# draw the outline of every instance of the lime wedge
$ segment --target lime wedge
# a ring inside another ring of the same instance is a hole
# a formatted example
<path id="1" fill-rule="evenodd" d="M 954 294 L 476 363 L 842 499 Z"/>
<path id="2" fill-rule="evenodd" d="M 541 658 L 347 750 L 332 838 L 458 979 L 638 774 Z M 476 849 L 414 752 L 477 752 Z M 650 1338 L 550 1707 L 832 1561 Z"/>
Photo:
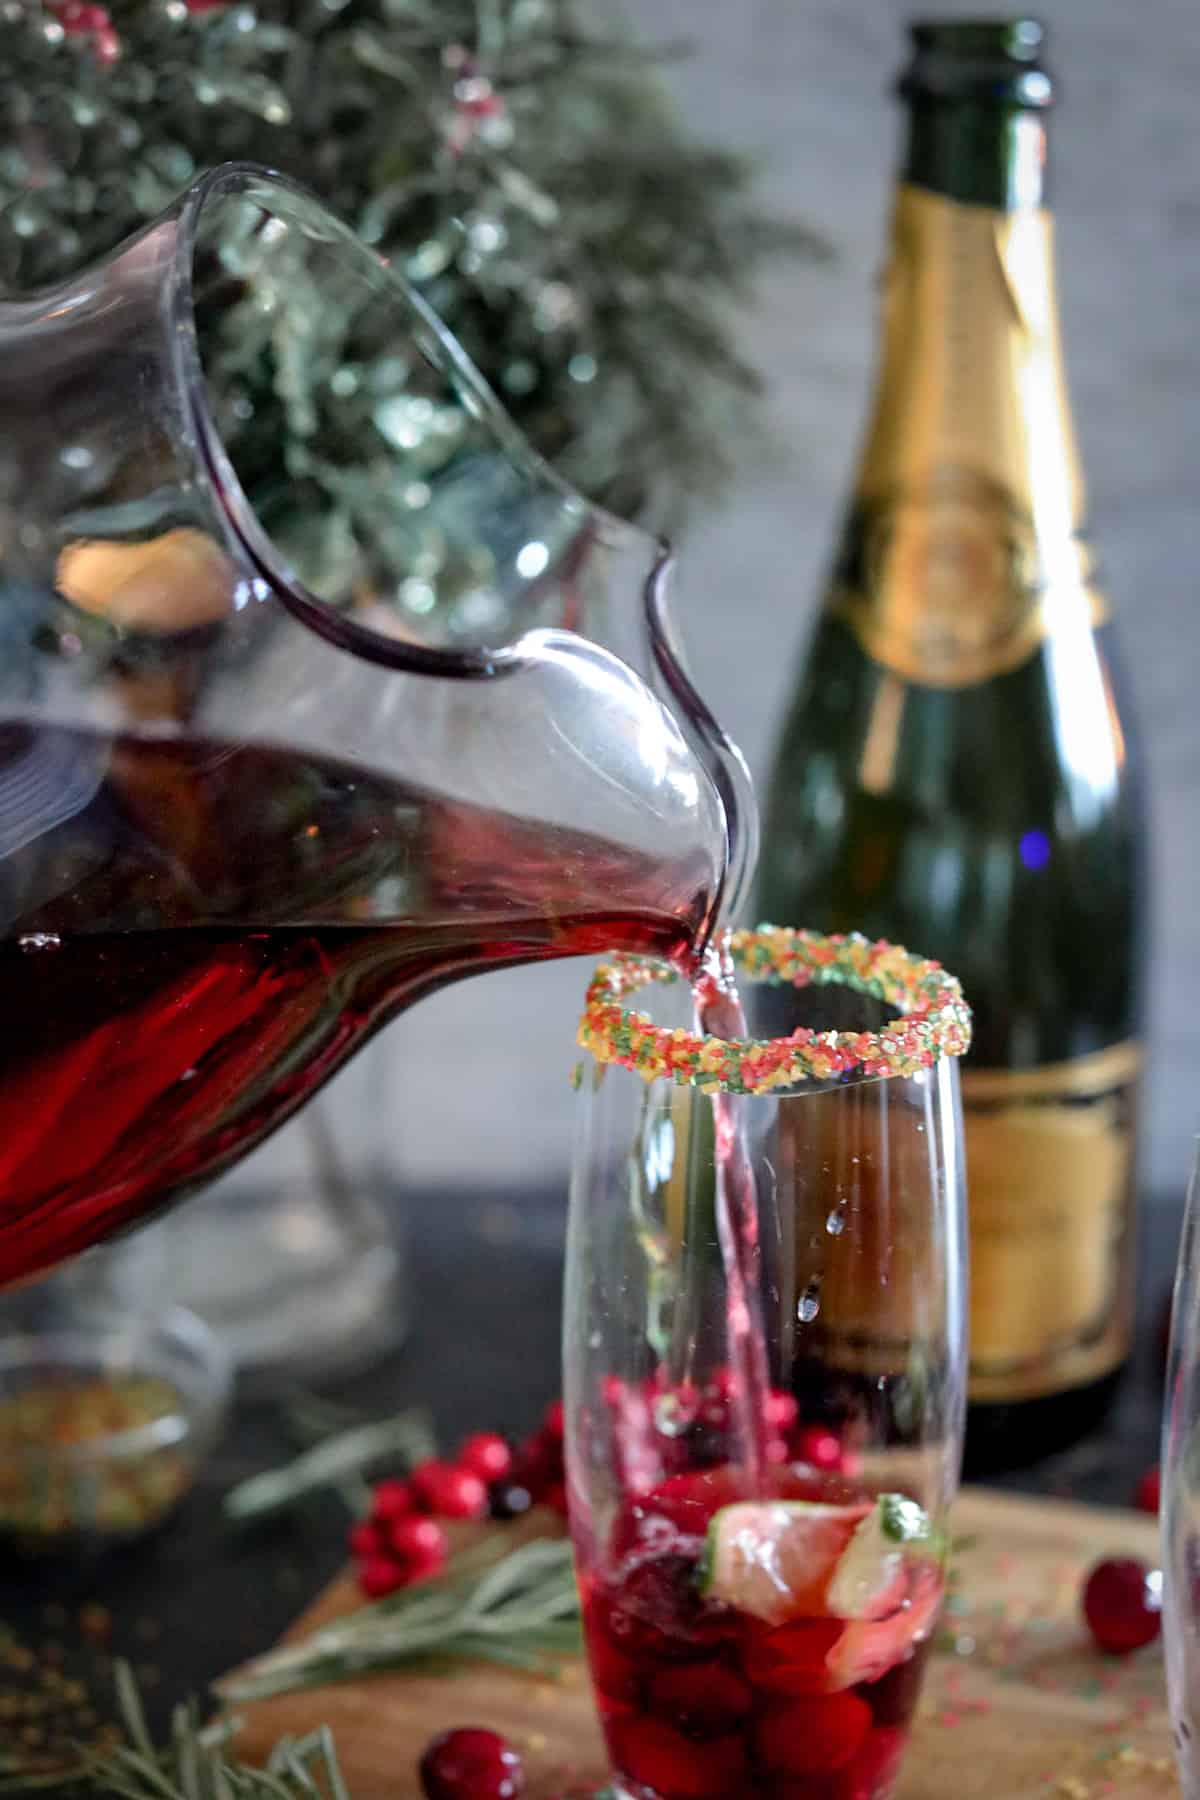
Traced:
<path id="1" fill-rule="evenodd" d="M 827 1617 L 826 1589 L 859 1524 L 873 1511 L 870 1501 L 845 1505 L 814 1501 L 781 1501 L 741 1502 L 720 1509 L 709 1523 L 700 1587 L 706 1597 L 724 1602 L 769 1624 L 781 1624 L 798 1616 Z"/>
<path id="2" fill-rule="evenodd" d="M 737 1503 L 719 1510 L 710 1521 L 700 1579 L 703 1594 L 775 1626 L 799 1618 L 880 1619 L 902 1605 L 906 1589 L 906 1558 L 928 1554 L 934 1538 L 926 1515 L 916 1503 L 901 1495 L 889 1494 L 852 1504 L 789 1500 Z"/>
<path id="3" fill-rule="evenodd" d="M 856 1527 L 831 1576 L 826 1589 L 826 1604 L 831 1614 L 849 1620 L 876 1620 L 893 1612 L 902 1599 L 906 1588 L 906 1559 L 931 1552 L 934 1538 L 928 1517 L 918 1503 L 898 1494 L 883 1494 Z"/>

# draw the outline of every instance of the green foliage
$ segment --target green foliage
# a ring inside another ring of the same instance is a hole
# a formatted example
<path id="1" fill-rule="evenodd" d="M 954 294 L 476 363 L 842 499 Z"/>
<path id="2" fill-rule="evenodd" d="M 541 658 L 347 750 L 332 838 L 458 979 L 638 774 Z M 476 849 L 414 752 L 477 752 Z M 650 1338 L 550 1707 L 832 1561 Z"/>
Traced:
<path id="1" fill-rule="evenodd" d="M 258 6 L 178 0 L 110 0 L 120 53 L 106 63 L 89 30 L 66 31 L 37 0 L 0 0 L 0 289 L 11 294 L 50 282 L 102 254 L 169 203 L 199 169 L 230 158 L 267 162 L 304 180 L 410 277 L 464 344 L 528 435 L 579 487 L 618 510 L 664 513 L 719 488 L 753 432 L 757 377 L 733 348 L 728 319 L 768 255 L 821 252 L 810 231 L 756 210 L 745 160 L 695 140 L 674 111 L 652 56 L 599 7 L 565 0 L 262 0 Z"/>

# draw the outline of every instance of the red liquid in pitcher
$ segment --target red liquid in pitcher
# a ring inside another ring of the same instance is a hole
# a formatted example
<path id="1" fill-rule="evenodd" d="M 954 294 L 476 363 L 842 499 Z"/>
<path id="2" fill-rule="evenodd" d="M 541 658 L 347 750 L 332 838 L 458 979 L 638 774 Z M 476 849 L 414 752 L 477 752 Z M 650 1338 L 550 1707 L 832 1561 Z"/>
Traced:
<path id="1" fill-rule="evenodd" d="M 874 1516 L 884 1501 L 841 1478 L 794 1466 L 775 1469 L 764 1487 L 750 1487 L 744 1469 L 725 1466 L 674 1476 L 624 1507 L 601 1565 L 583 1577 L 585 1629 L 593 1679 L 613 1769 L 622 1792 L 644 1800 L 881 1800 L 891 1791 L 900 1763 L 942 1594 L 941 1563 L 925 1553 L 881 1552 Z M 760 1550 L 736 1566 L 737 1533 Z M 775 1519 L 771 1502 L 785 1503 Z"/>
<path id="2" fill-rule="evenodd" d="M 478 969 L 628 947 L 680 958 L 704 918 L 704 877 L 699 867 L 688 915 L 669 910 L 668 881 L 650 862 L 585 835 L 439 799 L 352 767 L 266 748 L 96 737 L 47 727 L 0 727 L 0 769 L 25 810 L 6 814 L 0 788 L 0 985 L 6 1020 L 0 1044 L 0 1288 L 72 1254 L 226 1168 L 296 1109 L 380 1024 L 437 987 Z M 23 842 L 18 827 L 26 812 L 40 827 Z"/>

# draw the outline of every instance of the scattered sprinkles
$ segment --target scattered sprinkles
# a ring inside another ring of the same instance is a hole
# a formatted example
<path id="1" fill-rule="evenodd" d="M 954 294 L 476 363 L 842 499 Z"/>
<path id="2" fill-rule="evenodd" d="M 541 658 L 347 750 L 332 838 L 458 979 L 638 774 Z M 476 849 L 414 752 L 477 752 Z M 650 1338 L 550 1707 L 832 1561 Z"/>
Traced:
<path id="1" fill-rule="evenodd" d="M 1036 1742 L 1026 1767 L 1031 1800 L 1163 1800 L 1178 1785 L 1170 1749 L 1160 1645 L 1151 1644 L 1115 1664 L 1097 1649 L 1079 1613 L 1079 1590 L 1099 1543 L 1088 1533 L 1074 1546 L 1071 1525 L 1058 1527 L 1057 1544 L 1039 1546 L 1036 1554 L 1017 1549 L 1001 1523 L 988 1532 L 955 1539 L 944 1628 L 936 1638 L 920 1718 L 930 1735 L 957 1729 L 953 1755 L 979 1741 L 970 1728 L 990 1713 L 1000 1722 L 1023 1715 L 1026 1706 L 1054 1740 L 1054 1766 L 1035 1766 Z"/>
<path id="2" fill-rule="evenodd" d="M 835 935 L 765 925 L 729 934 L 729 948 L 736 967 L 752 982 L 794 986 L 839 985 L 897 1007 L 902 1016 L 877 1031 L 798 1030 L 781 1038 L 730 1040 L 655 1025 L 648 1015 L 624 1007 L 625 997 L 652 983 L 669 984 L 679 979 L 674 968 L 656 959 L 621 953 L 595 969 L 576 1041 L 600 1063 L 614 1063 L 639 1073 L 647 1082 L 662 1078 L 705 1090 L 759 1095 L 808 1080 L 826 1080 L 856 1073 L 869 1077 L 911 1076 L 934 1065 L 941 1057 L 962 1055 L 970 1045 L 971 1016 L 958 981 L 938 964 L 883 940 L 873 942 L 860 934 Z"/>
<path id="3" fill-rule="evenodd" d="M 33 1647 L 22 1642 L 0 1622 L 0 1793 L 14 1786 L 49 1786 L 63 1793 L 83 1757 L 113 1754 L 123 1738 L 119 1724 L 99 1717 L 93 1692 L 110 1684 L 110 1667 L 88 1628 L 88 1607 L 73 1622 L 61 1607 L 46 1607 L 44 1621 L 57 1630 L 65 1627 L 71 1640 L 70 1650 L 55 1640 Z"/>

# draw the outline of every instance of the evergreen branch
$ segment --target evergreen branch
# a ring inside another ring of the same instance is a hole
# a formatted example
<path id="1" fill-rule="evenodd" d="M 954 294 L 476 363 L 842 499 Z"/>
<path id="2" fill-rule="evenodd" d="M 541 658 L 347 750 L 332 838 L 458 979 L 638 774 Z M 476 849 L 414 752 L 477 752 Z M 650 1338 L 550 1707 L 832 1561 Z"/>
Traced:
<path id="1" fill-rule="evenodd" d="M 826 247 L 804 223 L 766 214 L 754 201 L 749 161 L 693 139 L 680 121 L 657 71 L 681 46 L 644 43 L 611 18 L 565 0 L 348 0 L 334 10 L 316 0 L 261 0 L 251 29 L 240 6 L 170 9 L 159 0 L 108 0 L 121 55 L 101 67 L 85 30 L 62 34 L 42 0 L 25 0 L 21 18 L 7 27 L 0 87 L 0 292 L 18 293 L 60 278 L 101 255 L 168 204 L 202 166 L 242 158 L 281 167 L 309 184 L 410 276 L 460 338 L 533 443 L 601 500 L 661 517 L 683 494 L 693 500 L 719 486 L 755 439 L 755 399 L 727 323 L 768 257 L 816 258 Z M 217 348 L 216 390 L 240 371 L 254 415 L 230 448 L 252 492 L 278 476 L 294 426 L 260 351 L 247 355 L 255 326 L 246 318 Z M 280 490 L 299 528 L 321 501 L 334 545 L 347 537 L 347 511 L 316 465 L 307 491 Z M 316 435 L 337 444 L 366 443 L 354 398 L 332 396 L 316 415 Z M 567 289 L 570 304 L 557 324 L 541 304 L 546 291 Z M 338 366 L 337 318 L 330 318 L 321 381 Z M 487 108 L 472 113 L 471 81 L 492 84 Z M 663 373 L 652 387 L 641 381 L 646 366 Z"/>

